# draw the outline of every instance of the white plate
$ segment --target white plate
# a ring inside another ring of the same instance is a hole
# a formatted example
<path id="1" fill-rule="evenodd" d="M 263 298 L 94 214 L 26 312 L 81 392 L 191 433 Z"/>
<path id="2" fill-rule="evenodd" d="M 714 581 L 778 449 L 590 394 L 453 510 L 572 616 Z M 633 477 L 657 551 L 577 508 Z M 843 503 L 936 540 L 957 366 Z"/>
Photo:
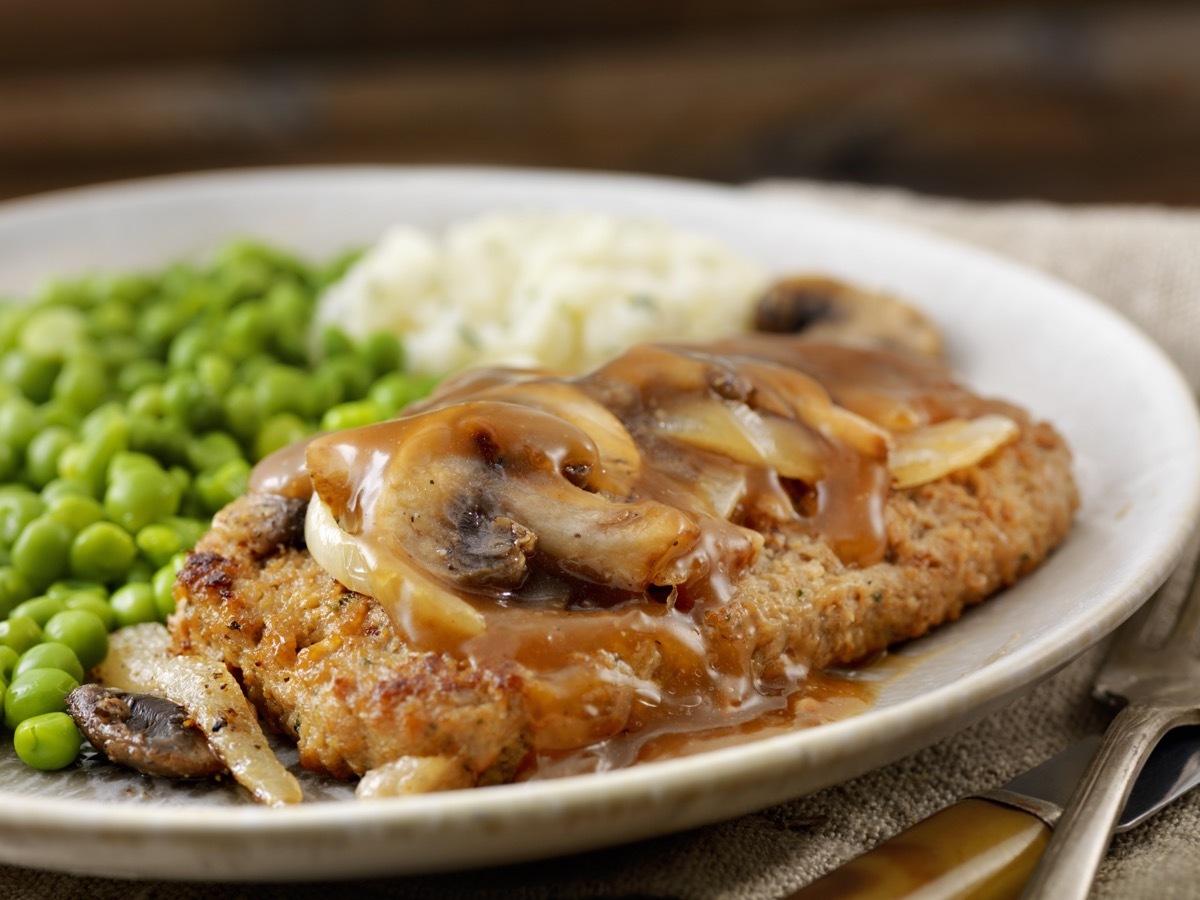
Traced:
<path id="1" fill-rule="evenodd" d="M 943 326 L 961 379 L 982 391 L 1022 403 L 1059 426 L 1076 452 L 1084 504 L 1075 530 L 1064 547 L 1032 578 L 902 652 L 906 664 L 892 667 L 873 710 L 855 718 L 730 749 L 610 773 L 373 803 L 338 802 L 337 790 L 296 808 L 274 810 L 238 803 L 235 790 L 172 786 L 127 776 L 40 775 L 11 760 L 0 766 L 0 861 L 82 872 L 199 879 L 288 879 L 421 872 L 542 857 L 619 843 L 742 814 L 832 784 L 889 762 L 969 723 L 1066 663 L 1126 618 L 1165 576 L 1179 553 L 1200 501 L 1200 430 L 1189 390 L 1159 350 L 1119 317 L 1073 289 L 983 253 L 814 205 L 785 205 L 752 199 L 734 190 L 642 178 L 486 170 L 356 168 L 246 172 L 170 178 L 63 193 L 0 206 L 0 291 L 22 294 L 43 277 L 93 269 L 120 270 L 203 254 L 233 236 L 257 236 L 319 257 L 369 240 L 398 219 L 433 227 L 495 207 L 589 209 L 653 216 L 713 234 L 778 270 L 817 269 L 908 297 Z"/>

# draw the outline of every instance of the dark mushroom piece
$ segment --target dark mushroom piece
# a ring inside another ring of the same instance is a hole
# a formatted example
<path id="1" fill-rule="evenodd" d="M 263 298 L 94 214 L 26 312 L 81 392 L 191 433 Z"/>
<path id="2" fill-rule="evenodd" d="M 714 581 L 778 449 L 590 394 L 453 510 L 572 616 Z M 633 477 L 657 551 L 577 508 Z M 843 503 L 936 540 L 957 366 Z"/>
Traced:
<path id="1" fill-rule="evenodd" d="M 265 559 L 287 547 L 303 547 L 305 515 L 308 503 L 307 499 L 286 497 L 264 492 L 252 492 L 253 506 L 247 509 L 233 507 L 220 513 L 230 530 L 244 535 L 243 544 L 248 552 L 256 559 Z M 255 523 L 253 527 L 246 527 L 249 522 Z"/>
<path id="2" fill-rule="evenodd" d="M 802 334 L 813 338 L 864 342 L 936 357 L 943 351 L 940 333 L 924 316 L 903 302 L 884 294 L 866 291 L 829 278 L 814 276 L 797 276 L 783 279 L 770 286 L 756 303 L 754 324 L 756 331 L 785 334 Z"/>
<path id="3" fill-rule="evenodd" d="M 167 699 L 147 694 L 125 692 L 95 684 L 85 684 L 71 692 L 67 699 L 67 710 L 90 743 L 110 760 L 149 775 L 180 778 L 203 778 L 226 772 L 226 766 L 212 751 L 202 731 L 192 723 L 189 714 L 179 705 Z"/>

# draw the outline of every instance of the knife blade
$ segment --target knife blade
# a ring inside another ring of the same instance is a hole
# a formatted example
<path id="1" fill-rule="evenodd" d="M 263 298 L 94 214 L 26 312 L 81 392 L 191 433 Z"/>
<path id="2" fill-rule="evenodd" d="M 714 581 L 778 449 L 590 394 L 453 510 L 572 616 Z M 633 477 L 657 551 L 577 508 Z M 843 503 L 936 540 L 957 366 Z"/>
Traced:
<path id="1" fill-rule="evenodd" d="M 1097 734 L 1077 742 L 1050 759 L 999 788 L 968 798 L 931 816 L 791 895 L 784 900 L 823 900 L 829 898 L 864 900 L 916 897 L 926 900 L 971 896 L 992 898 L 1017 897 L 1048 842 L 1050 831 L 1101 740 Z M 1200 726 L 1186 726 L 1169 731 L 1151 755 L 1136 782 L 1115 830 L 1119 832 L 1135 827 L 1200 783 Z"/>

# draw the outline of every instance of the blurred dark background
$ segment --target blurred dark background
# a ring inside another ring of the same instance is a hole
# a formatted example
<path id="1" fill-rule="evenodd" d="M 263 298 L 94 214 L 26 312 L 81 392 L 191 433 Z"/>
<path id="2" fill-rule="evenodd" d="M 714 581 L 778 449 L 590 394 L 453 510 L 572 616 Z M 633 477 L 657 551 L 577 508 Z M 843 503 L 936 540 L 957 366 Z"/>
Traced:
<path id="1" fill-rule="evenodd" d="M 337 162 L 488 163 L 637 171 L 731 181 L 787 176 L 897 185 L 935 193 L 984 198 L 1035 197 L 1061 201 L 1200 203 L 1200 3 L 953 0 L 559 0 L 555 2 L 329 0 L 0 0 L 0 198 L 110 179 L 218 167 Z"/>

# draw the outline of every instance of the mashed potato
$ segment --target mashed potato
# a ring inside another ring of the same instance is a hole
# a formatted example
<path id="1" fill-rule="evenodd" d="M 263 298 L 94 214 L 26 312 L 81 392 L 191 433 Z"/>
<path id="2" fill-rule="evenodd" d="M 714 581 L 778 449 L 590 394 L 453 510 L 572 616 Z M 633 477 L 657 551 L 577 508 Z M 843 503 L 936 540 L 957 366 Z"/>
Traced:
<path id="1" fill-rule="evenodd" d="M 481 363 L 545 366 L 570 371 L 589 370 L 636 341 L 651 339 L 707 339 L 749 329 L 754 297 L 766 284 L 766 272 L 713 239 L 675 229 L 658 222 L 581 213 L 492 213 L 454 225 L 439 237 L 404 225 L 393 228 L 319 301 L 317 326 L 334 324 L 358 338 L 378 329 L 389 329 L 403 337 L 412 370 L 438 374 Z"/>

